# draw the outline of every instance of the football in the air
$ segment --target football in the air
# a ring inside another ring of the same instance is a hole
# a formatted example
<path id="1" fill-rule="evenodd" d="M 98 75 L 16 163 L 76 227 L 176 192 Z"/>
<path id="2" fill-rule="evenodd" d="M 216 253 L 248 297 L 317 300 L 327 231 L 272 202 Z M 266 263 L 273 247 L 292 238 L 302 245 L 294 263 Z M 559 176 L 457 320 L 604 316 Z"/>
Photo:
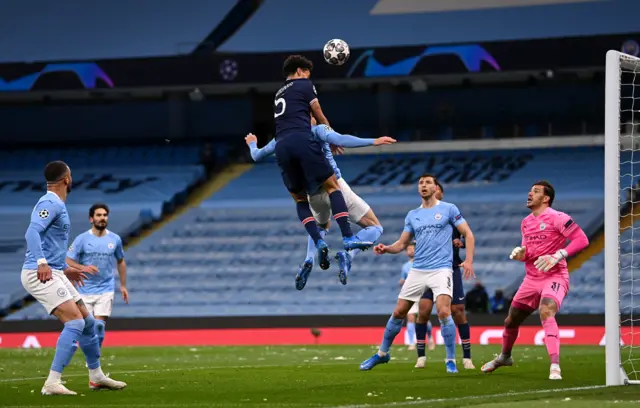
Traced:
<path id="1" fill-rule="evenodd" d="M 338 39 L 332 39 L 325 44 L 323 48 L 323 55 L 326 62 L 332 65 L 343 65 L 349 59 L 350 55 L 350 50 L 348 44 L 344 40 Z"/>

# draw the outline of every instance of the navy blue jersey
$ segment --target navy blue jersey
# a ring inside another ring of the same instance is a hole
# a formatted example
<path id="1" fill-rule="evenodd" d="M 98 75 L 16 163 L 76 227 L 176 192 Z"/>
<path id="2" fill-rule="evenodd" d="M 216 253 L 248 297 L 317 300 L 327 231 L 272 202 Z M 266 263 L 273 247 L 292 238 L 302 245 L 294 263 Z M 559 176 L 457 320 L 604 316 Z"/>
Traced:
<path id="1" fill-rule="evenodd" d="M 309 79 L 292 79 L 285 82 L 284 86 L 279 89 L 275 95 L 274 108 L 274 114 L 276 130 L 276 140 L 280 140 L 290 135 L 301 134 L 307 135 L 311 138 L 310 106 L 317 101 L 317 97 L 315 88 Z"/>

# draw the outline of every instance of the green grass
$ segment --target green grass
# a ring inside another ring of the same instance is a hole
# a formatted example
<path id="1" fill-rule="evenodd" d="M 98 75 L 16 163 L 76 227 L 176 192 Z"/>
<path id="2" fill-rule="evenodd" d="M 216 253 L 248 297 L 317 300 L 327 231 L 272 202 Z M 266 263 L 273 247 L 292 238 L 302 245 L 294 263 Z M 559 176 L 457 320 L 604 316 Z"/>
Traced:
<path id="1" fill-rule="evenodd" d="M 474 346 L 473 351 L 476 370 L 462 370 L 458 375 L 447 375 L 444 370 L 444 350 L 442 345 L 429 354 L 428 367 L 423 370 L 414 369 L 415 354 L 397 346 L 392 352 L 392 361 L 369 372 L 359 372 L 359 363 L 374 352 L 374 347 L 310 347 L 105 348 L 103 355 L 103 369 L 113 377 L 128 382 L 128 389 L 118 392 L 92 392 L 87 387 L 88 379 L 81 353 L 75 356 L 64 377 L 67 387 L 79 393 L 78 397 L 44 397 L 39 394 L 53 355 L 53 349 L 0 349 L 0 406 L 59 407 L 207 407 L 333 407 L 358 408 L 367 406 L 500 407 L 540 407 L 558 403 L 563 407 L 637 406 L 640 401 L 640 387 L 632 386 L 608 388 L 596 388 L 604 383 L 605 370 L 604 347 L 562 347 L 563 381 L 548 381 L 548 358 L 544 347 L 521 347 L 514 350 L 515 366 L 487 375 L 479 371 L 480 365 L 500 350 L 495 346 Z"/>

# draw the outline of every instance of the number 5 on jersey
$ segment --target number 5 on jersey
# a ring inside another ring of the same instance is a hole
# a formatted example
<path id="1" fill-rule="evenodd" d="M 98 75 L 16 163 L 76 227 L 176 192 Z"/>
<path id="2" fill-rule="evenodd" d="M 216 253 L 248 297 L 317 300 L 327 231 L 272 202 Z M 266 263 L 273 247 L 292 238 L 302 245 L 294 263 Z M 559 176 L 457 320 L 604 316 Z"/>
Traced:
<path id="1" fill-rule="evenodd" d="M 285 113 L 286 107 L 286 102 L 284 98 L 279 98 L 275 100 L 275 109 L 274 118 L 276 118 L 280 116 Z M 277 112 L 279 108 L 277 107 L 280 105 L 282 105 L 281 111 L 279 112 Z"/>

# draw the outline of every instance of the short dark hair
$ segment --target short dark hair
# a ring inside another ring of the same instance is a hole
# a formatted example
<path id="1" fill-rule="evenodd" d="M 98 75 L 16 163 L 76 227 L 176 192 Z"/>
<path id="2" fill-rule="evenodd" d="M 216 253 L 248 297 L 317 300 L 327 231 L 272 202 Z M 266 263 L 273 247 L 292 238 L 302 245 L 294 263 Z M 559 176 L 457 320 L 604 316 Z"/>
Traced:
<path id="1" fill-rule="evenodd" d="M 52 183 L 60 181 L 64 176 L 66 176 L 69 169 L 68 165 L 62 161 L 55 161 L 48 163 L 45 167 L 44 172 L 44 176 L 47 183 Z"/>
<path id="2" fill-rule="evenodd" d="M 436 185 L 440 190 L 444 195 L 444 190 L 443 186 L 440 182 L 440 181 L 436 179 L 435 182 Z"/>
<path id="3" fill-rule="evenodd" d="M 423 178 L 431 178 L 433 179 L 435 184 L 438 185 L 439 182 L 436 176 L 432 174 L 428 173 L 423 173 L 419 178 L 419 180 Z"/>
<path id="4" fill-rule="evenodd" d="M 104 203 L 97 203 L 93 205 L 92 205 L 89 210 L 89 217 L 93 217 L 95 213 L 96 210 L 100 209 L 104 209 L 108 215 L 110 211 L 108 205 Z"/>
<path id="5" fill-rule="evenodd" d="M 545 195 L 549 197 L 549 206 L 551 207 L 555 198 L 555 192 L 554 188 L 551 184 L 551 183 L 545 180 L 540 180 L 535 182 L 532 186 L 543 186 L 544 191 L 544 195 Z"/>
<path id="6" fill-rule="evenodd" d="M 283 76 L 286 78 L 296 72 L 298 68 L 311 71 L 313 70 L 313 63 L 308 59 L 303 56 L 299 55 L 290 55 L 285 61 L 283 65 L 282 72 Z"/>

